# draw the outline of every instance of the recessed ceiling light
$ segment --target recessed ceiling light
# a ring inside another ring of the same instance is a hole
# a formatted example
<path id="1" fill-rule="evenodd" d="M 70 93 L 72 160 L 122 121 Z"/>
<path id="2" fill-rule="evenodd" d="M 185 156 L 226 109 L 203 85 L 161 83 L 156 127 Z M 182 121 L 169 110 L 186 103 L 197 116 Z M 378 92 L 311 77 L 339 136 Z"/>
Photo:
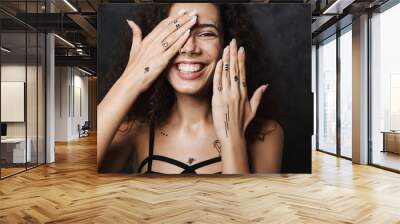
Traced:
<path id="1" fill-rule="evenodd" d="M 79 70 L 84 73 L 90 76 L 91 76 L 93 75 L 89 72 L 85 70 L 78 67 L 77 66 L 78 70 Z"/>
<path id="2" fill-rule="evenodd" d="M 12 51 L 4 47 L 1 47 L 1 51 L 3 51 L 7 53 L 10 53 Z"/>
<path id="3" fill-rule="evenodd" d="M 56 34 L 53 35 L 63 42 L 73 48 L 76 48 L 75 45 L 74 45 L 70 42 L 60 36 Z"/>
<path id="4" fill-rule="evenodd" d="M 78 12 L 78 10 L 67 0 L 63 0 L 65 4 L 67 4 L 74 12 Z"/>

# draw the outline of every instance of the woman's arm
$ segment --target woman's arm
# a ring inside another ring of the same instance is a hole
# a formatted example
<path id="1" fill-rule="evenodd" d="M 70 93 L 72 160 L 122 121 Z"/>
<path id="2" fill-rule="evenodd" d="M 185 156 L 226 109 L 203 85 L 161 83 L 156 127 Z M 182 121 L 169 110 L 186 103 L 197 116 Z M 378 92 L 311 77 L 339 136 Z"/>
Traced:
<path id="1" fill-rule="evenodd" d="M 122 75 L 108 92 L 97 108 L 98 114 L 97 152 L 97 161 L 100 165 L 121 123 L 131 107 L 142 92 L 146 90 L 165 68 L 171 59 L 185 43 L 190 34 L 190 29 L 196 22 L 197 17 L 194 12 L 188 14 L 182 13 L 167 18 L 157 25 L 151 33 L 142 40 L 141 28 L 131 21 L 127 21 L 132 30 L 133 34 L 132 44 L 128 63 Z"/>
<path id="2" fill-rule="evenodd" d="M 221 154 L 224 174 L 240 174 L 249 173 L 249 168 L 245 135 L 245 131 L 250 122 L 254 117 L 261 100 L 262 96 L 268 85 L 263 85 L 256 90 L 250 100 L 247 98 L 247 89 L 245 67 L 245 52 L 242 46 L 238 51 L 235 38 L 233 39 L 228 47 L 224 49 L 222 58 L 218 63 L 215 70 L 213 85 L 212 110 L 214 125 L 218 139 L 222 142 L 222 150 Z"/>
<path id="3" fill-rule="evenodd" d="M 249 151 L 252 171 L 254 173 L 279 173 L 281 168 L 282 152 L 283 151 L 284 135 L 283 130 L 279 123 L 273 120 L 268 120 L 263 123 L 262 127 L 262 131 L 258 134 L 249 147 Z"/>

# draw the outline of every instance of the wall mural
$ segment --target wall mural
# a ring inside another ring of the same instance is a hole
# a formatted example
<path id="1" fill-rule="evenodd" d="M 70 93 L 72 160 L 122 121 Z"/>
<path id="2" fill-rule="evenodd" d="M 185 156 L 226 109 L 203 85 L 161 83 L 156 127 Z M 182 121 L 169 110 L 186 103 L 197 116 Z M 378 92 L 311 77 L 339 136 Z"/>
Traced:
<path id="1" fill-rule="evenodd" d="M 175 3 L 171 4 L 104 4 L 99 7 L 98 16 L 98 115 L 97 145 L 98 171 L 149 174 L 237 174 L 260 173 L 311 173 L 311 137 L 313 130 L 313 99 L 311 91 L 311 10 L 307 4 L 258 4 Z"/>

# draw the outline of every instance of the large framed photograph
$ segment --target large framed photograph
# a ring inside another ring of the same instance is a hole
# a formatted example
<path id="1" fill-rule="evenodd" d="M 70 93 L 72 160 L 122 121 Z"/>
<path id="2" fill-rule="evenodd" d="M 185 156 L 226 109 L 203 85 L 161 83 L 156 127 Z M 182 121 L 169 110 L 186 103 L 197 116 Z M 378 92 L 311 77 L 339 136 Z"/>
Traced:
<path id="1" fill-rule="evenodd" d="M 311 138 L 313 131 L 313 100 L 311 88 L 311 10 L 308 4 L 274 4 L 252 3 L 241 4 L 195 3 L 143 4 L 126 3 L 122 4 L 102 4 L 98 11 L 98 104 L 97 159 L 99 172 L 107 172 L 145 174 L 240 174 L 291 173 L 311 173 Z"/>

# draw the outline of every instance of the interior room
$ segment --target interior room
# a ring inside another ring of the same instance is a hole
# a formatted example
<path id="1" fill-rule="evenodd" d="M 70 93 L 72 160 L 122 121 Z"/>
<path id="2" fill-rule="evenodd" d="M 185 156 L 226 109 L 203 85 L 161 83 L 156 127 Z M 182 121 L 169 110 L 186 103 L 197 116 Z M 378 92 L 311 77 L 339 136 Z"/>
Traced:
<path id="1" fill-rule="evenodd" d="M 115 56 L 109 52 L 100 52 L 104 39 L 100 39 L 99 8 L 109 4 L 160 4 L 175 1 L 115 0 L 1 0 L 0 5 L 0 112 L 1 133 L 0 156 L 0 223 L 219 223 L 400 223 L 400 91 L 400 65 L 399 61 L 400 43 L 400 2 L 396 0 L 283 0 L 217 1 L 230 5 L 239 3 L 287 6 L 293 4 L 309 7 L 311 20 L 307 27 L 311 32 L 309 84 L 310 101 L 309 115 L 313 120 L 313 132 L 309 139 L 310 172 L 286 172 L 281 166 L 278 172 L 222 174 L 222 176 L 208 174 L 196 175 L 188 174 L 176 175 L 121 173 L 100 173 L 98 164 L 99 133 L 105 129 L 98 129 L 98 108 L 103 99 L 99 84 L 99 79 L 108 80 L 101 72 L 102 65 L 111 63 Z M 303 159 L 298 153 L 284 154 L 281 161 L 288 162 Z M 118 113 L 116 109 L 106 120 L 113 120 Z M 302 55 L 292 55 L 286 59 L 291 61 Z M 161 129 L 160 135 L 166 137 L 170 134 Z M 283 43 L 282 47 L 291 47 L 294 43 Z M 98 55 L 110 55 L 100 60 Z M 279 62 L 282 68 L 288 63 Z M 130 38 L 132 33 L 122 33 Z M 182 26 L 173 22 L 179 30 Z M 130 155 L 120 154 L 127 159 Z"/>

